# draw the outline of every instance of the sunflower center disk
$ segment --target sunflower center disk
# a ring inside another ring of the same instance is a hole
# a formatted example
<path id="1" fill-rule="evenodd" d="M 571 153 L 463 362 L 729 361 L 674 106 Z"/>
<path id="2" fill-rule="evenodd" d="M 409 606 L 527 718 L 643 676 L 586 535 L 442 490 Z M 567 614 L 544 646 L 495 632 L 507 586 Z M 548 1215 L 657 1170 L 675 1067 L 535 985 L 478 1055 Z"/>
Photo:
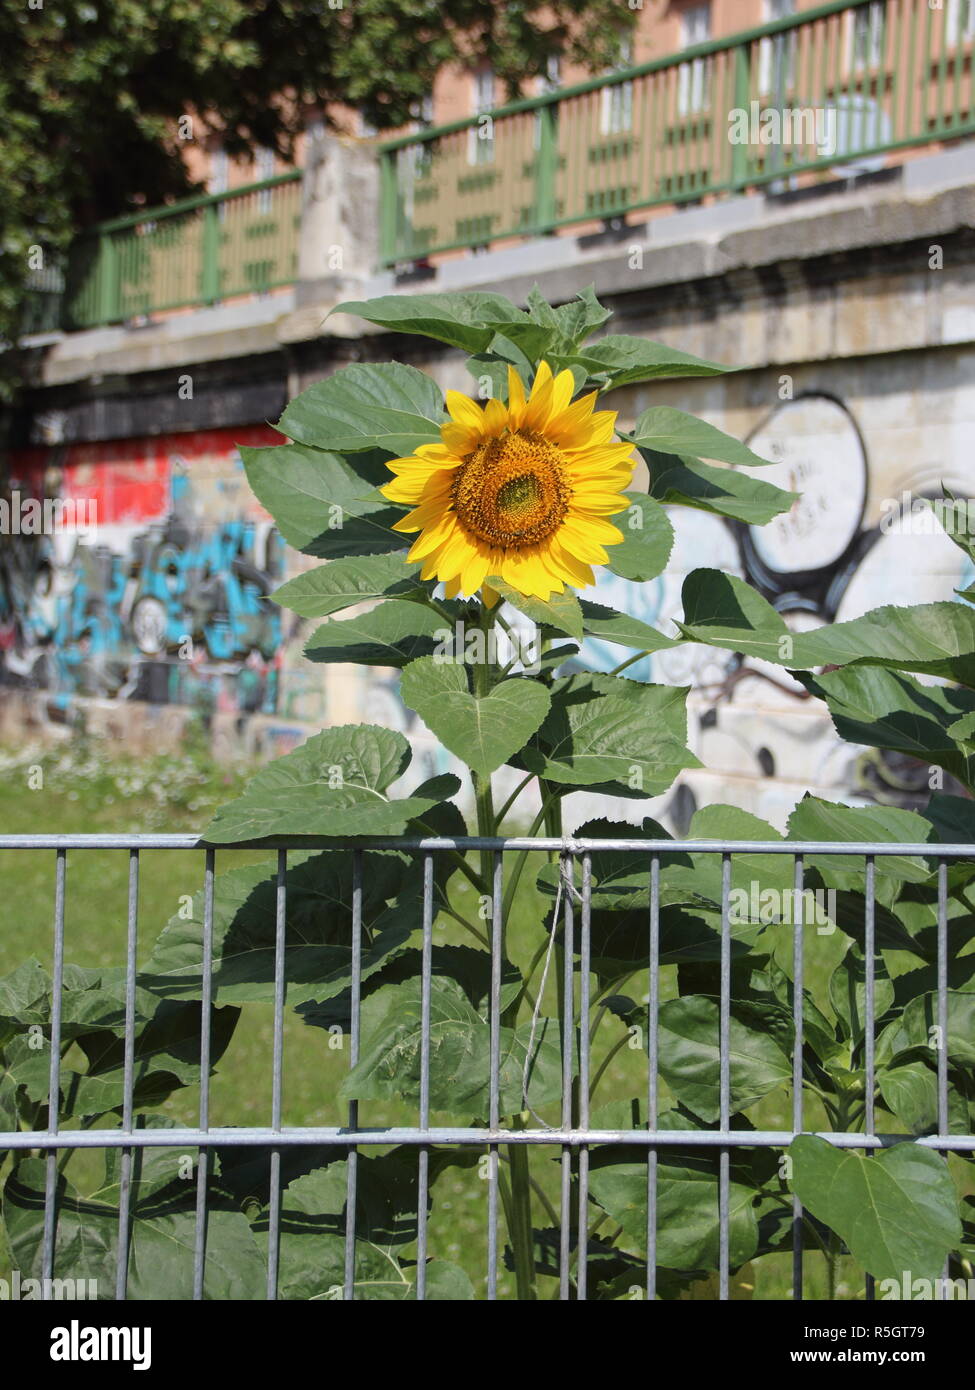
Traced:
<path id="1" fill-rule="evenodd" d="M 458 471 L 453 487 L 453 502 L 459 522 L 475 537 L 497 548 L 514 549 L 529 547 L 547 539 L 558 527 L 568 511 L 570 493 L 562 454 L 551 442 L 534 432 L 520 431 L 499 436 L 478 446 Z"/>

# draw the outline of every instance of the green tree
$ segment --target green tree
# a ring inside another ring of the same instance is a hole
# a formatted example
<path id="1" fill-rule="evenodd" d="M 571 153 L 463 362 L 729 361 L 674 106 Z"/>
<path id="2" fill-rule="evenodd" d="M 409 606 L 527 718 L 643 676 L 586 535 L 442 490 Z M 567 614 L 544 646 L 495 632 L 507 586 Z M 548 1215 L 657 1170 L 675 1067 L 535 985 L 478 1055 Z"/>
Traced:
<path id="1" fill-rule="evenodd" d="M 0 202 L 0 335 L 12 342 L 22 323 L 25 278 L 39 252 L 55 257 L 77 229 L 100 219 L 192 191 L 177 119 L 192 112 L 195 140 L 218 130 L 231 157 L 244 156 L 260 144 L 289 159 L 310 108 L 337 103 L 357 108 L 378 128 L 396 128 L 411 119 L 445 63 L 491 63 L 505 92 L 515 96 L 524 80 L 545 72 L 550 58 L 559 54 L 595 69 L 614 60 L 620 36 L 633 24 L 634 12 L 614 0 L 355 0 L 77 0 L 15 0 L 0 11 L 0 106 L 0 159 L 5 194 Z"/>

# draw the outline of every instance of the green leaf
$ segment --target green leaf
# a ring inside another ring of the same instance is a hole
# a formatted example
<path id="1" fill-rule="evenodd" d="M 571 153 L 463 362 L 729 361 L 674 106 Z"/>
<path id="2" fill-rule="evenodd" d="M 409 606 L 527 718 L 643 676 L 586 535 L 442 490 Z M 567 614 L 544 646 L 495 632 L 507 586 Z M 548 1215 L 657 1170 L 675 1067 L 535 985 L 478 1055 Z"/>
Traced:
<path id="1" fill-rule="evenodd" d="M 364 450 L 381 449 L 395 455 L 408 455 L 423 444 L 440 441 L 440 425 L 446 419 L 440 389 L 429 375 L 411 366 L 393 362 L 378 364 L 353 364 L 312 385 L 289 403 L 277 428 L 293 441 L 342 454 Z"/>
<path id="2" fill-rule="evenodd" d="M 900 808 L 875 806 L 851 807 L 814 797 L 807 794 L 789 815 L 788 838 L 793 840 L 862 843 L 867 842 L 918 843 L 934 839 L 932 827 L 918 814 Z M 864 858 L 862 854 L 807 856 L 807 867 L 815 869 L 828 886 L 862 891 L 864 878 Z M 927 880 L 930 872 L 924 860 L 914 856 L 898 855 L 878 855 L 875 859 L 875 874 L 880 885 L 885 881 L 921 883 Z"/>
<path id="3" fill-rule="evenodd" d="M 359 1062 L 348 1074 L 339 1091 L 344 1099 L 393 1099 L 413 1104 L 419 1101 L 422 1057 L 422 985 L 420 979 L 380 990 L 363 1004 L 363 1036 Z M 429 1068 L 431 1108 L 460 1115 L 486 1114 L 490 1071 L 490 1023 L 471 1003 L 462 986 L 455 979 L 433 976 L 431 980 Z M 528 1098 L 533 1107 L 543 1106 L 561 1096 L 561 1057 L 557 1024 L 551 1019 L 539 1019 L 532 1048 Z M 522 1080 L 531 1027 L 527 1022 L 516 1029 L 501 1028 L 500 1088 L 502 1113 L 509 1114 L 522 1110 Z"/>
<path id="4" fill-rule="evenodd" d="M 468 371 L 477 381 L 479 388 L 486 377 L 491 387 L 490 393 L 494 398 L 506 403 L 508 399 L 508 367 L 513 365 L 527 391 L 530 387 L 534 372 L 530 359 L 517 345 L 499 333 L 494 336 L 490 350 L 472 355 L 465 364 Z"/>
<path id="5" fill-rule="evenodd" d="M 739 466 L 763 466 L 771 462 L 759 457 L 740 441 L 695 416 L 668 406 L 652 406 L 639 416 L 632 430 L 624 438 L 632 438 L 637 447 L 666 454 L 716 460 Z"/>
<path id="6" fill-rule="evenodd" d="M 133 1102 L 137 1109 L 158 1105 L 179 1088 L 200 1083 L 201 1010 L 198 1004 L 166 1000 L 160 1002 L 153 1016 L 137 1032 L 134 1049 Z M 108 1028 L 79 1034 L 75 1040 L 87 1060 L 87 1069 L 82 1075 L 62 1061 L 60 1076 L 61 1116 L 93 1116 L 121 1110 L 124 1102 L 125 1047 L 123 1037 Z M 237 1008 L 213 1009 L 210 1016 L 211 1064 L 216 1064 L 224 1054 L 233 1036 L 240 1012 Z M 41 1077 L 39 1088 L 26 1087 L 32 1100 L 47 1102 L 48 1080 Z"/>
<path id="7" fill-rule="evenodd" d="M 325 1000 L 345 990 L 352 976 L 353 856 L 342 851 L 313 854 L 289 853 L 285 885 L 285 973 L 287 1003 L 294 1005 Z M 277 901 L 277 877 L 272 865 L 263 862 L 216 876 L 214 883 L 212 964 L 212 998 L 225 1004 L 274 999 Z M 365 982 L 407 949 L 411 934 L 422 926 L 422 866 L 415 859 L 384 852 L 365 851 L 362 862 L 361 905 L 363 929 L 362 977 Z M 194 896 L 189 916 L 175 914 L 157 940 L 139 981 L 162 997 L 199 999 L 203 988 L 205 900 L 203 891 Z"/>
<path id="8" fill-rule="evenodd" d="M 720 1115 L 719 1080 L 720 1051 L 719 1042 L 719 1009 L 716 1001 L 708 997 L 691 995 L 665 1002 L 660 1008 L 660 1070 L 669 1087 L 680 1102 L 706 1123 L 714 1123 Z M 746 1109 L 792 1078 L 792 1059 L 768 1033 L 739 1019 L 733 1012 L 730 1020 L 729 1043 L 731 1109 L 734 1113 Z"/>
<path id="9" fill-rule="evenodd" d="M 700 1147 L 679 1148 L 671 1145 L 660 1149 L 657 1165 L 657 1265 L 678 1270 L 710 1270 L 718 1268 L 720 1236 L 719 1209 L 719 1158 Z M 599 1147 L 590 1154 L 590 1197 L 623 1228 L 628 1244 L 645 1257 L 647 1230 L 647 1160 L 634 1158 L 632 1148 Z M 739 1151 L 732 1151 L 729 1191 L 729 1261 L 734 1269 L 754 1256 L 758 1242 L 756 1207 L 757 1186 L 749 1164 Z M 692 1118 L 677 1110 L 662 1112 L 657 1123 L 661 1130 L 701 1128 Z M 742 1131 L 742 1144 L 747 1143 L 747 1129 Z"/>
<path id="10" fill-rule="evenodd" d="M 938 1080 L 936 1071 L 918 1060 L 907 1064 L 880 1070 L 877 1081 L 885 1105 L 912 1134 L 919 1136 L 938 1132 Z M 952 1089 L 948 1093 L 948 1132 L 964 1133 L 969 1129 L 969 1114 L 965 1098 Z"/>
<path id="11" fill-rule="evenodd" d="M 883 607 L 852 621 L 805 632 L 790 633 L 782 616 L 746 582 L 716 570 L 698 569 L 689 574 L 683 586 L 685 621 L 677 625 L 687 638 L 803 670 L 823 665 L 869 665 L 942 677 L 975 687 L 975 608 L 955 603 L 936 603 L 907 608 Z"/>
<path id="12" fill-rule="evenodd" d="M 349 301 L 341 303 L 331 312 L 352 314 L 392 331 L 429 337 L 469 352 L 476 352 L 487 348 L 495 331 L 490 325 L 521 323 L 527 316 L 502 295 L 488 292 L 464 291 L 451 293 L 384 296 L 366 301 Z"/>
<path id="13" fill-rule="evenodd" d="M 416 1265 L 405 1258 L 406 1250 L 417 1237 L 418 1179 L 415 1154 L 396 1149 L 379 1157 L 360 1155 L 357 1162 L 355 1235 L 354 1294 L 355 1300 L 398 1301 L 415 1299 Z M 279 1298 L 339 1300 L 344 1296 L 345 1227 L 348 1175 L 348 1162 L 336 1160 L 293 1179 L 283 1192 L 280 1237 Z M 472 1299 L 473 1290 L 464 1272 L 445 1260 L 429 1260 L 426 1267 L 427 1299 Z M 454 1154 L 435 1151 L 430 1155 L 429 1171 L 431 1186 L 439 1174 L 459 1165 Z M 266 1220 L 262 1219 L 259 1228 L 266 1233 Z"/>
<path id="14" fill-rule="evenodd" d="M 401 599 L 389 599 L 364 614 L 342 620 L 332 619 L 316 629 L 305 645 L 305 653 L 313 662 L 341 662 L 392 667 L 401 667 L 421 656 L 426 656 L 451 639 L 451 622 L 432 607 Z"/>
<path id="15" fill-rule="evenodd" d="M 396 732 L 370 725 L 347 725 L 327 729 L 260 771 L 248 784 L 243 795 L 219 809 L 204 834 L 209 843 L 229 843 L 282 835 L 401 835 L 408 821 L 453 794 L 459 785 L 455 777 L 438 778 L 404 799 L 389 799 L 384 792 L 407 769 L 411 755 L 407 739 Z"/>
<path id="16" fill-rule="evenodd" d="M 861 948 L 853 946 L 829 978 L 829 1001 L 840 1022 L 845 1036 L 858 1041 L 864 1034 L 867 998 L 865 957 Z M 894 1002 L 894 989 L 883 957 L 877 955 L 874 969 L 875 981 L 874 992 L 876 1017 L 881 1018 Z"/>
<path id="17" fill-rule="evenodd" d="M 793 1161 L 792 1187 L 804 1207 L 838 1234 L 859 1264 L 877 1279 L 894 1279 L 899 1287 L 905 1270 L 915 1277 L 940 1278 L 946 1256 L 960 1242 L 962 1234 L 954 1185 L 943 1157 L 908 1142 L 866 1157 L 855 1151 L 837 1149 L 820 1137 L 803 1135 L 796 1138 L 788 1149 Z"/>
<path id="18" fill-rule="evenodd" d="M 627 492 L 628 510 L 614 518 L 614 523 L 622 532 L 625 540 L 608 548 L 610 571 L 625 579 L 642 582 L 656 578 L 666 568 L 674 543 L 674 532 L 667 514 L 658 503 L 644 494 Z"/>
<path id="19" fill-rule="evenodd" d="M 697 459 L 666 454 L 648 449 L 641 449 L 650 473 L 649 494 L 661 503 L 683 505 L 752 525 L 761 525 L 790 510 L 798 495 L 730 468 L 712 466 Z"/>
<path id="20" fill-rule="evenodd" d="M 178 1176 L 179 1151 L 171 1146 L 162 1150 L 138 1150 L 133 1181 L 128 1269 L 128 1297 L 132 1301 L 193 1299 L 196 1238 L 195 1187 Z M 115 1287 L 119 1222 L 117 1178 L 89 1197 L 82 1197 L 62 1175 L 58 1180 L 55 1267 L 59 1277 L 97 1281 L 101 1298 Z M 204 1298 L 216 1300 L 259 1300 L 265 1298 L 266 1268 L 246 1216 L 222 1200 L 218 1190 L 208 1192 Z M 24 1278 L 42 1278 L 45 1172 L 44 1160 L 28 1159 L 19 1162 L 4 1187 L 3 1213 L 16 1263 Z"/>
<path id="21" fill-rule="evenodd" d="M 423 594 L 427 591 L 419 577 L 419 566 L 408 562 L 399 554 L 377 554 L 358 558 L 352 557 L 339 559 L 300 574 L 285 583 L 271 595 L 274 601 L 305 618 L 322 618 L 360 602 L 386 597 L 400 598 Z"/>
<path id="22" fill-rule="evenodd" d="M 383 454 L 361 454 L 348 461 L 336 454 L 300 445 L 279 445 L 267 448 L 240 448 L 248 481 L 257 498 L 272 515 L 287 543 L 312 556 L 332 558 L 406 550 L 406 538 L 391 528 L 403 516 L 403 509 L 369 496 L 379 484 L 393 480 Z"/>
<path id="23" fill-rule="evenodd" d="M 486 776 L 512 758 L 536 731 L 549 710 L 550 696 L 545 686 L 531 679 L 515 677 L 503 681 L 484 695 L 470 694 L 466 665 L 429 656 L 413 662 L 404 670 L 401 685 L 401 696 L 405 704 L 415 711 L 446 748 L 482 776 Z"/>
<path id="24" fill-rule="evenodd" d="M 967 784 L 971 784 L 971 748 L 963 750 L 958 746 L 965 736 L 965 715 L 970 725 L 975 719 L 975 696 L 963 690 L 928 684 L 904 674 L 873 667 L 850 667 L 816 676 L 800 674 L 798 678 L 808 691 L 826 702 L 838 735 L 849 742 L 893 750 L 941 767 Z"/>
<path id="25" fill-rule="evenodd" d="M 908 1003 L 900 1017 L 888 1025 L 877 1039 L 878 1063 L 895 1065 L 908 1054 L 920 1049 L 933 1065 L 937 1062 L 939 1025 L 937 992 L 932 992 L 913 999 Z M 948 1018 L 945 1045 L 950 1062 L 966 1068 L 975 1067 L 975 992 L 947 990 L 946 997 Z"/>
<path id="26" fill-rule="evenodd" d="M 581 642 L 583 634 L 583 621 L 579 601 L 571 590 L 567 589 L 561 594 L 553 596 L 547 601 L 524 595 L 498 577 L 492 577 L 487 581 L 502 599 L 530 618 L 539 626 L 548 626 Z"/>
<path id="27" fill-rule="evenodd" d="M 575 299 L 551 310 L 557 334 L 555 345 L 556 351 L 573 351 L 594 332 L 611 319 L 613 313 L 598 302 L 593 285 L 578 293 Z M 529 295 L 530 309 L 533 301 Z"/>
<path id="28" fill-rule="evenodd" d="M 603 379 L 609 387 L 618 387 L 632 383 L 656 379 L 719 375 L 737 369 L 710 362 L 654 341 L 629 335 L 612 334 L 606 336 L 578 351 L 559 358 L 559 365 L 576 365 L 584 369 L 589 377 Z"/>
<path id="29" fill-rule="evenodd" d="M 22 1030 L 33 1024 L 43 1024 L 49 1020 L 49 1002 L 50 978 L 37 960 L 31 957 L 0 980 L 0 1041 L 5 1033 Z"/>
<path id="30" fill-rule="evenodd" d="M 605 605 L 582 600 L 580 604 L 583 622 L 584 635 L 612 643 L 644 651 L 657 651 L 667 649 L 680 644 L 678 640 L 667 637 L 651 626 Z"/>
<path id="31" fill-rule="evenodd" d="M 585 673 L 555 680 L 552 685 L 552 708 L 531 744 L 524 751 L 518 763 L 546 780 L 566 785 L 598 787 L 618 796 L 645 798 L 666 791 L 680 771 L 700 764 L 685 745 L 687 688 L 647 685 L 616 677 Z"/>

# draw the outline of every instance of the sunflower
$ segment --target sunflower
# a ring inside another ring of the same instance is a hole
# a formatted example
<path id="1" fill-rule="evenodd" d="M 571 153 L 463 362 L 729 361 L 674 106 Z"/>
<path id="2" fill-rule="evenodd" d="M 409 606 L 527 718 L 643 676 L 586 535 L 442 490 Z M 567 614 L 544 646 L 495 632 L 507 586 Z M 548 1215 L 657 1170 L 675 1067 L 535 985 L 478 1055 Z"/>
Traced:
<path id="1" fill-rule="evenodd" d="M 491 398 L 483 407 L 455 390 L 445 394 L 450 420 L 441 427 L 441 442 L 421 445 L 412 456 L 389 461 L 388 466 L 397 477 L 380 490 L 389 500 L 413 507 L 393 528 L 402 533 L 420 533 L 409 552 L 409 561 L 422 561 L 421 578 L 443 580 L 447 596 L 472 595 L 481 589 L 489 606 L 498 599 L 485 580 L 496 576 L 524 595 L 545 599 L 569 585 L 578 588 L 594 584 L 593 566 L 609 562 L 605 547 L 622 542 L 623 534 L 608 518 L 629 505 L 621 493 L 630 483 L 634 465 L 632 445 L 612 442 L 617 412 L 594 412 L 595 391 L 572 403 L 573 375 L 567 370 L 554 375 L 543 360 L 527 400 L 520 376 L 509 367 L 509 404 Z"/>

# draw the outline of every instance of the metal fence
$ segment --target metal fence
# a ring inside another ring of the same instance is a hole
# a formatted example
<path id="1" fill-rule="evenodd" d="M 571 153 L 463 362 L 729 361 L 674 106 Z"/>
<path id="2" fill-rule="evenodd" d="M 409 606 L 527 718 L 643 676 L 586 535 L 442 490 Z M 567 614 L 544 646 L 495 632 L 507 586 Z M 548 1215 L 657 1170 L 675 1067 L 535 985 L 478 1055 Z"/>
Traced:
<path id="1" fill-rule="evenodd" d="M 551 232 L 558 228 L 618 217 L 631 211 L 772 185 L 781 190 L 799 177 L 803 183 L 842 178 L 881 168 L 905 149 L 974 132 L 972 49 L 975 42 L 975 10 L 964 0 L 835 0 L 734 35 L 699 43 L 673 54 L 382 144 L 382 253 L 384 265 L 414 260 L 442 251 Z"/>
<path id="2" fill-rule="evenodd" d="M 37 287 L 29 304 L 25 331 L 89 328 L 180 309 L 206 306 L 291 285 L 296 281 L 301 205 L 301 171 L 297 169 L 222 193 L 197 196 L 102 222 L 72 244 L 65 268 L 58 271 L 64 286 L 42 311 Z"/>
<path id="3" fill-rule="evenodd" d="M 294 1145 L 332 1146 L 348 1155 L 344 1297 L 354 1298 L 358 1153 L 381 1146 L 405 1145 L 416 1149 L 418 1180 L 416 1297 L 424 1299 L 430 1158 L 436 1146 L 474 1147 L 489 1155 L 486 1291 L 489 1300 L 498 1296 L 499 1238 L 498 1177 L 499 1145 L 540 1146 L 561 1156 L 559 1283 L 561 1298 L 586 1298 L 588 1245 L 584 1239 L 572 1273 L 573 1232 L 587 1232 L 589 1152 L 596 1145 L 627 1146 L 646 1158 L 647 1204 L 646 1297 L 657 1296 L 657 1164 L 661 1151 L 700 1146 L 719 1155 L 719 1221 L 718 1298 L 730 1297 L 729 1207 L 731 1156 L 736 1150 L 785 1148 L 798 1134 L 815 1132 L 839 1148 L 878 1150 L 910 1137 L 875 1132 L 876 1066 L 877 861 L 891 856 L 924 858 L 937 876 L 937 1021 L 947 1039 L 949 950 L 948 875 L 951 864 L 975 860 L 975 844 L 535 838 L 311 839 L 262 841 L 217 850 L 186 834 L 34 835 L 0 835 L 0 849 L 56 855 L 47 1129 L 0 1132 L 0 1150 L 35 1150 L 47 1155 L 43 1240 L 43 1279 L 56 1278 L 58 1154 L 71 1149 L 111 1149 L 119 1152 L 120 1190 L 116 1299 L 126 1298 L 133 1155 L 139 1147 L 199 1150 L 193 1297 L 203 1298 L 206 1257 L 208 1156 L 215 1147 L 241 1146 L 271 1155 L 267 1298 L 277 1297 L 282 1152 Z M 383 1129 L 361 1127 L 355 1101 L 344 1126 L 287 1127 L 282 1124 L 289 850 L 339 849 L 352 855 L 350 1066 L 359 1060 L 363 935 L 363 854 L 369 850 L 403 850 L 422 860 L 422 1040 L 417 1124 Z M 270 1059 L 270 1111 L 267 1125 L 227 1128 L 210 1125 L 210 1027 L 200 1041 L 199 1123 L 196 1127 L 145 1130 L 133 1127 L 140 854 L 150 850 L 199 850 L 204 894 L 201 1019 L 209 1019 L 214 987 L 213 925 L 216 860 L 257 848 L 276 850 L 273 1049 Z M 864 894 L 865 1131 L 813 1132 L 805 1126 L 802 1060 L 804 1037 L 804 933 L 802 913 L 794 926 L 792 1124 L 784 1130 L 732 1129 L 730 1033 L 733 934 L 730 903 L 733 856 L 790 856 L 795 893 L 803 893 L 807 861 L 862 866 Z M 120 1129 L 62 1129 L 58 1116 L 69 854 L 121 849 L 129 852 L 125 990 L 124 1105 Z M 562 1061 L 561 1124 L 502 1129 L 499 1076 L 502 984 L 502 908 L 505 855 L 543 850 L 558 858 L 566 883 L 581 883 L 581 890 L 558 895 L 554 911 L 560 914 L 565 966 L 559 1024 Z M 721 1106 L 717 1129 L 659 1129 L 659 1065 L 661 862 L 671 855 L 714 855 L 721 863 L 720 985 L 718 1092 Z M 477 850 L 488 853 L 492 873 L 489 1115 L 486 1127 L 445 1127 L 431 1123 L 430 1077 L 432 949 L 435 916 L 434 867 L 437 855 Z M 649 869 L 646 921 L 647 1125 L 643 1130 L 594 1129 L 590 1123 L 590 930 L 593 864 L 605 853 L 626 854 Z M 940 1152 L 975 1153 L 975 1133 L 949 1133 L 947 1047 L 938 1048 L 937 1132 L 912 1141 Z M 793 1198 L 792 1297 L 803 1297 L 803 1251 L 798 1200 Z"/>

